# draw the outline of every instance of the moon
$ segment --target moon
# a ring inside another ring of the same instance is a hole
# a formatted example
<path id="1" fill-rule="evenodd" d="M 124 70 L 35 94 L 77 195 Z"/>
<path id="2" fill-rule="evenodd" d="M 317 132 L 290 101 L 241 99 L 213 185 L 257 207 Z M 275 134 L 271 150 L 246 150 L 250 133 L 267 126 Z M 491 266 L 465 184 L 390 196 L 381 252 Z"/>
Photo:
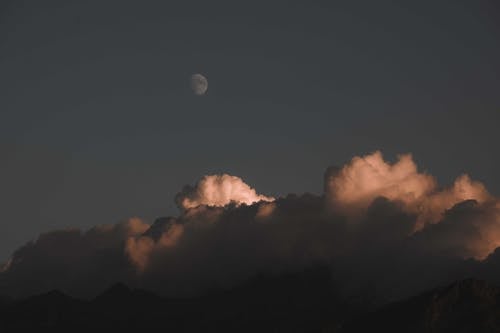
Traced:
<path id="1" fill-rule="evenodd" d="M 193 91 L 196 95 L 204 95 L 206 92 L 208 88 L 208 80 L 201 74 L 196 73 L 198 74 L 193 74 L 191 77 L 191 87 Z"/>

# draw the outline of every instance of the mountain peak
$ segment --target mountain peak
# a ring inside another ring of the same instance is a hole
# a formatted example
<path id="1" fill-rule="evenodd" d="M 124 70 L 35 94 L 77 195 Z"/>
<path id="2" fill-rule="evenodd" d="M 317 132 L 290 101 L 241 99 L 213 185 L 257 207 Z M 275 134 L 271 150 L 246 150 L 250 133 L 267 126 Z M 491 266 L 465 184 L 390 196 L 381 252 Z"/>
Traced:
<path id="1" fill-rule="evenodd" d="M 360 316 L 346 325 L 344 332 L 361 332 L 370 331 L 399 332 L 500 332 L 500 288 L 490 285 L 485 281 L 471 278 L 455 282 L 445 287 L 437 288 L 408 299 L 387 305 L 377 310 Z"/>
<path id="2" fill-rule="evenodd" d="M 118 301 L 122 301 L 133 297 L 133 290 L 123 283 L 119 282 L 112 285 L 102 293 L 95 298 L 95 301 L 111 301 L 115 302 Z"/>

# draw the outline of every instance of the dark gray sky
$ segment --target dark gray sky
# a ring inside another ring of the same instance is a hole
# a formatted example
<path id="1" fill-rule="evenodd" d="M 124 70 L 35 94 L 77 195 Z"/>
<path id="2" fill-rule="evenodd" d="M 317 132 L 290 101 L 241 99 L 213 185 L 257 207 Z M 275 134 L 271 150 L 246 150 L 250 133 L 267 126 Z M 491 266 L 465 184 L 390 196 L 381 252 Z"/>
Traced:
<path id="1" fill-rule="evenodd" d="M 185 185 L 208 173 L 225 172 L 239 176 L 262 193 L 281 196 L 290 192 L 321 192 L 323 172 L 328 165 L 341 165 L 353 156 L 379 149 L 391 160 L 399 153 L 412 152 L 422 170 L 427 170 L 445 185 L 464 172 L 485 183 L 491 192 L 500 195 L 500 131 L 500 7 L 497 1 L 276 1 L 248 2 L 182 1 L 180 6 L 171 1 L 3 1 L 0 5 L 0 194 L 1 206 L 0 261 L 5 260 L 15 248 L 44 231 L 65 227 L 82 227 L 115 222 L 133 215 L 148 218 L 178 213 L 172 198 Z M 194 96 L 189 87 L 190 74 L 201 72 L 210 80 L 206 96 Z"/>

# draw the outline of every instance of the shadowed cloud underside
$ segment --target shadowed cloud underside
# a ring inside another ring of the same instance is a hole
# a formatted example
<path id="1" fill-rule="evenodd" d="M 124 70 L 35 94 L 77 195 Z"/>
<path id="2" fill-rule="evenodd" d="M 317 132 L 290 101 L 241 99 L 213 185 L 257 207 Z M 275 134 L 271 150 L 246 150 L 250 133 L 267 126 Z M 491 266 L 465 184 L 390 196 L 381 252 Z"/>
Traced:
<path id="1" fill-rule="evenodd" d="M 437 283 L 472 275 L 500 279 L 498 248 L 500 244 L 500 200 L 487 192 L 484 185 L 465 175 L 459 176 L 451 186 L 441 187 L 431 175 L 419 171 L 411 155 L 400 155 L 395 163 L 386 162 L 379 151 L 365 156 L 355 157 L 341 168 L 328 168 L 325 174 L 324 193 L 320 195 L 306 194 L 273 198 L 259 193 L 240 178 L 226 174 L 205 176 L 194 186 L 186 186 L 175 198 L 181 212 L 178 216 L 159 218 L 151 225 L 136 217 L 115 225 L 97 226 L 85 232 L 76 229 L 54 231 L 40 235 L 37 239 L 19 248 L 0 271 L 0 294 L 25 295 L 57 288 L 76 295 L 91 295 L 117 281 L 171 295 L 195 294 L 213 288 L 233 286 L 263 272 L 270 274 L 297 270 L 319 264 L 329 266 L 334 277 L 346 294 L 354 294 L 368 285 L 375 285 L 378 292 L 386 298 L 396 298 L 425 289 Z"/>

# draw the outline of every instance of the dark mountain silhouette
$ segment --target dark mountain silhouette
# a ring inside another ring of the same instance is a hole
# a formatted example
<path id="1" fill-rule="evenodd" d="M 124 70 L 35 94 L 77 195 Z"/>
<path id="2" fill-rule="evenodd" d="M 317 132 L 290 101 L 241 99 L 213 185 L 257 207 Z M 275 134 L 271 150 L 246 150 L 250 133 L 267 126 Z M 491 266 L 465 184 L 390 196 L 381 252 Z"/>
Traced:
<path id="1" fill-rule="evenodd" d="M 44 294 L 30 297 L 24 300 L 11 302 L 0 311 L 0 331 L 5 332 L 13 329 L 18 330 L 25 330 L 35 328 L 52 328 L 69 329 L 81 323 L 85 323 L 87 316 L 86 311 L 85 302 L 68 296 L 58 291 L 54 290 Z"/>
<path id="2" fill-rule="evenodd" d="M 238 287 L 228 290 L 213 290 L 201 297 L 178 299 L 165 298 L 143 290 L 132 289 L 120 283 L 112 286 L 94 299 L 86 301 L 75 299 L 56 291 L 11 303 L 0 313 L 0 331 L 10 331 L 18 329 L 32 329 L 49 328 L 53 331 L 83 331 L 109 329 L 127 332 L 162 329 L 174 332 L 198 332 L 202 331 L 233 332 L 277 331 L 298 332 L 320 332 L 325 327 L 338 325 L 346 313 L 347 307 L 338 301 L 338 297 L 333 287 L 329 270 L 325 268 L 316 268 L 297 273 L 292 273 L 276 276 L 263 276 L 257 277 Z"/>
<path id="3" fill-rule="evenodd" d="M 0 295 L 0 308 L 7 306 L 12 300 L 10 297 Z"/>
<path id="4" fill-rule="evenodd" d="M 343 327 L 342 332 L 430 332 L 434 333 L 447 332 L 453 333 L 468 332 L 500 332 L 500 288 L 494 287 L 484 281 L 473 279 L 467 279 L 442 288 L 436 289 L 406 300 L 390 304 L 367 314 L 359 316 Z"/>
<path id="5" fill-rule="evenodd" d="M 315 268 L 296 273 L 273 276 L 259 276 L 236 288 L 213 290 L 200 297 L 176 299 L 162 297 L 146 291 L 130 288 L 120 283 L 115 284 L 92 300 L 78 300 L 57 291 L 5 303 L 0 312 L 0 332 L 35 330 L 47 330 L 59 332 L 87 332 L 95 330 L 108 330 L 126 332 L 147 332 L 155 330 L 163 330 L 173 332 L 473 332 L 500 332 L 499 289 L 479 280 L 464 280 L 444 288 L 439 288 L 400 302 L 387 305 L 377 310 L 366 312 L 359 306 L 354 306 L 342 301 L 335 289 L 328 268 Z"/>

